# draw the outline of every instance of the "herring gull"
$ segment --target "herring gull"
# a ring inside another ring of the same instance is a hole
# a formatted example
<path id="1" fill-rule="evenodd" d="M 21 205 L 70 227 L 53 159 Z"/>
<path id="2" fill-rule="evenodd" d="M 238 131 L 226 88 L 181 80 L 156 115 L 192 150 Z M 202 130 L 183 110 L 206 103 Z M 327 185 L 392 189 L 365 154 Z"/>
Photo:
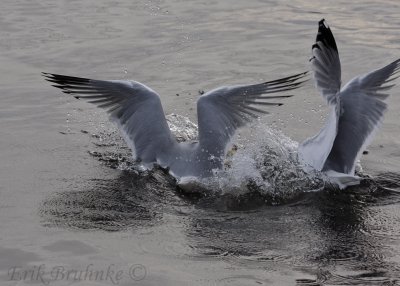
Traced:
<path id="1" fill-rule="evenodd" d="M 312 54 L 311 63 L 317 88 L 328 104 L 330 112 L 325 125 L 318 134 L 302 143 L 299 147 L 299 158 L 304 164 L 324 173 L 341 188 L 358 184 L 360 179 L 355 173 L 356 162 L 371 140 L 382 121 L 384 113 L 387 109 L 386 98 L 390 95 L 386 92 L 395 85 L 391 83 L 399 76 L 394 76 L 400 71 L 400 58 L 384 67 L 356 77 L 351 80 L 341 88 L 341 66 L 338 51 L 334 37 L 326 22 L 323 18 L 319 23 L 318 32 L 315 43 L 312 47 Z"/>
<path id="2" fill-rule="evenodd" d="M 213 170 L 222 168 L 225 155 L 233 137 L 238 128 L 243 126 L 260 115 L 268 113 L 261 107 L 279 106 L 283 103 L 273 101 L 289 97 L 293 95 L 279 95 L 279 93 L 291 91 L 301 86 L 306 80 L 307 71 L 295 75 L 258 84 L 220 87 L 203 94 L 197 101 L 198 129 L 198 142 L 177 142 L 168 127 L 159 96 L 156 92 L 139 82 L 124 80 L 98 80 L 47 73 L 42 73 L 46 80 L 53 83 L 55 87 L 60 88 L 64 93 L 71 94 L 76 98 L 85 100 L 107 110 L 110 115 L 110 120 L 117 124 L 132 152 L 134 157 L 146 167 L 150 168 L 155 164 L 168 169 L 171 175 L 180 180 L 184 178 L 205 178 L 213 175 Z M 190 180 L 186 182 L 190 185 Z"/>

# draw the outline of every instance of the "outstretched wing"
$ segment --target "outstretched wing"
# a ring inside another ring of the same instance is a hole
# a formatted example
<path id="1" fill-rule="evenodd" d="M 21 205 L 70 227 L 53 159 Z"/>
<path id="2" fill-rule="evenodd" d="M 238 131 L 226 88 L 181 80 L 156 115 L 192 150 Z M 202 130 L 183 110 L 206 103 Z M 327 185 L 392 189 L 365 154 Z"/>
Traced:
<path id="1" fill-rule="evenodd" d="M 321 92 L 322 96 L 327 100 L 328 104 L 336 104 L 336 94 L 340 91 L 341 83 L 341 66 L 337 46 L 331 30 L 323 18 L 319 23 L 318 32 L 315 43 L 312 47 L 312 57 L 310 60 L 314 74 L 314 77 L 317 89 Z"/>
<path id="2" fill-rule="evenodd" d="M 338 132 L 331 151 L 323 169 L 332 170 L 348 174 L 354 175 L 355 163 L 362 152 L 371 140 L 373 135 L 378 128 L 385 112 L 387 109 L 387 104 L 383 101 L 390 95 L 385 92 L 395 85 L 389 83 L 398 77 L 393 76 L 400 71 L 400 59 L 399 59 L 382 68 L 352 79 L 343 89 L 340 94 L 341 110 L 338 125 Z"/>
<path id="3" fill-rule="evenodd" d="M 318 134 L 304 141 L 299 147 L 299 154 L 300 158 L 305 164 L 310 166 L 314 169 L 321 171 L 327 158 L 331 151 L 337 132 L 340 109 L 339 99 L 338 95 L 340 91 L 341 81 L 341 66 L 337 46 L 331 30 L 323 18 L 318 24 L 318 31 L 316 41 L 312 47 L 312 58 L 310 59 L 314 76 L 316 87 L 327 101 L 330 108 L 330 113 L 326 121 L 325 125 Z"/>
<path id="4" fill-rule="evenodd" d="M 209 152 L 211 156 L 219 157 L 223 156 L 227 145 L 237 129 L 258 116 L 267 112 L 253 106 L 279 106 L 283 103 L 267 102 L 272 99 L 281 99 L 292 95 L 266 95 L 268 94 L 289 91 L 297 88 L 302 84 L 307 73 L 301 73 L 296 75 L 255 85 L 243 85 L 227 87 L 222 87 L 211 91 L 201 96 L 197 103 L 199 135 L 199 143 L 201 148 Z"/>
<path id="5" fill-rule="evenodd" d="M 55 87 L 62 89 L 64 93 L 71 94 L 78 99 L 82 98 L 108 111 L 111 119 L 118 125 L 123 133 L 128 144 L 131 148 L 135 157 L 145 163 L 162 162 L 167 153 L 166 151 L 175 141 L 168 127 L 158 94 L 141 83 L 130 81 L 106 81 L 60 75 L 47 73 L 42 73 L 46 80 L 55 83 Z"/>

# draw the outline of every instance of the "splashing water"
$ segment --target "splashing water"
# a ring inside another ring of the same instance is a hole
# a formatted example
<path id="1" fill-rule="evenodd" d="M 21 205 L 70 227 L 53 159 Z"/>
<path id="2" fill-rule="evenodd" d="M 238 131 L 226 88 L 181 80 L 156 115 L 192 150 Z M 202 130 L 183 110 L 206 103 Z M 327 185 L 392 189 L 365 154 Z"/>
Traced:
<path id="1" fill-rule="evenodd" d="M 253 139 L 248 141 L 237 149 L 233 156 L 229 158 L 229 166 L 217 175 L 221 188 L 228 192 L 234 191 L 239 193 L 251 191 L 259 192 L 263 196 L 269 198 L 271 202 L 276 202 L 289 199 L 303 192 L 323 189 L 325 185 L 325 177 L 320 172 L 306 173 L 303 168 L 298 159 L 297 153 L 298 143 L 292 140 L 281 132 L 272 129 L 261 124 L 256 124 L 252 126 L 253 134 Z"/>
<path id="2" fill-rule="evenodd" d="M 166 116 L 167 122 L 170 129 L 176 138 L 178 142 L 189 141 L 193 141 L 197 140 L 198 132 L 198 128 L 196 124 L 190 121 L 190 119 L 184 116 L 178 115 L 173 113 Z"/>
<path id="3" fill-rule="evenodd" d="M 256 123 L 251 126 L 252 134 L 252 140 L 240 141 L 228 151 L 224 170 L 216 170 L 214 178 L 198 179 L 195 183 L 196 188 L 195 192 L 216 195 L 244 196 L 250 193 L 256 193 L 260 195 L 269 203 L 279 203 L 295 197 L 302 193 L 323 189 L 328 181 L 324 175 L 318 172 L 310 173 L 305 172 L 298 159 L 297 153 L 298 143 L 292 140 L 281 132 L 270 128 L 260 123 Z M 101 152 L 90 151 L 91 154 L 111 167 L 116 169 L 132 171 L 138 174 L 145 171 L 140 165 L 131 158 L 129 149 L 122 144 L 122 138 L 115 132 L 100 135 L 101 147 L 116 146 L 118 151 L 117 153 L 111 151 Z M 192 140 L 196 140 L 198 132 L 197 125 L 184 116 L 173 114 L 169 114 L 167 118 L 168 125 L 179 142 Z"/>

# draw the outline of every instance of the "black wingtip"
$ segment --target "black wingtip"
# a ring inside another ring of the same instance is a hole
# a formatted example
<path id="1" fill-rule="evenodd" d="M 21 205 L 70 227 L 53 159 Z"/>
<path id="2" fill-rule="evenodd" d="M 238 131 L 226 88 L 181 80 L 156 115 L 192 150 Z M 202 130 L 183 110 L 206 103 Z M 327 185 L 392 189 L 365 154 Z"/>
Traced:
<path id="1" fill-rule="evenodd" d="M 322 42 L 325 46 L 334 50 L 338 52 L 337 46 L 333 35 L 330 28 L 325 19 L 321 19 L 318 23 L 318 31 L 316 39 L 316 42 Z M 312 49 L 316 48 L 320 47 L 316 44 L 312 45 Z"/>
<path id="2" fill-rule="evenodd" d="M 41 75 L 46 79 L 44 80 L 48 80 L 49 82 L 50 78 L 51 80 L 52 74 L 44 72 L 41 72 Z"/>
<path id="3" fill-rule="evenodd" d="M 316 49 L 321 49 L 319 45 L 316 43 L 312 45 L 312 49 L 318 48 Z"/>
<path id="4" fill-rule="evenodd" d="M 81 78 L 63 75 L 43 72 L 41 74 L 44 78 L 47 81 L 52 83 L 52 86 L 62 90 L 62 92 L 69 95 L 79 93 L 79 91 L 84 93 L 84 90 L 81 89 L 85 87 L 85 85 L 91 80 L 86 78 Z M 79 96 L 73 96 L 77 99 L 79 99 L 82 97 L 78 95 Z"/>
<path id="5" fill-rule="evenodd" d="M 328 26 L 325 19 L 323 18 L 317 23 L 320 25 L 325 25 L 327 28 Z"/>
<path id="6" fill-rule="evenodd" d="M 59 84 L 82 84 L 86 83 L 90 81 L 90 79 L 86 78 L 76 77 L 63 75 L 50 73 L 43 72 L 41 73 L 45 78 L 45 80 Z"/>

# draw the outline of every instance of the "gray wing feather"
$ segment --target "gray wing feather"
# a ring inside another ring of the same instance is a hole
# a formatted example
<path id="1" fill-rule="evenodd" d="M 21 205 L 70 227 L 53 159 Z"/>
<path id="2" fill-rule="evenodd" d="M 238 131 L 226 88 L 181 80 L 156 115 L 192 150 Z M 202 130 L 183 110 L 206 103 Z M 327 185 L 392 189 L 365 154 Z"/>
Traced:
<path id="1" fill-rule="evenodd" d="M 362 152 L 372 138 L 379 126 L 387 107 L 384 101 L 389 95 L 385 92 L 394 86 L 388 83 L 395 79 L 394 75 L 399 71 L 400 60 L 398 60 L 380 69 L 371 72 L 365 75 L 356 77 L 340 90 L 340 64 L 338 50 L 332 32 L 324 20 L 320 20 L 316 42 L 312 48 L 313 53 L 312 64 L 317 87 L 326 99 L 331 107 L 331 113 L 324 128 L 315 136 L 302 143 L 299 148 L 299 155 L 305 163 L 320 171 L 332 171 L 354 175 L 355 163 Z"/>
<path id="2" fill-rule="evenodd" d="M 328 104 L 336 104 L 336 94 L 340 91 L 341 83 L 341 66 L 337 47 L 333 35 L 329 27 L 323 19 L 319 23 L 319 28 L 315 43 L 312 47 L 312 58 L 310 59 L 317 89 L 321 92 L 322 96 L 327 100 Z"/>
<path id="3" fill-rule="evenodd" d="M 384 85 L 395 79 L 394 75 L 400 70 L 400 59 L 382 68 L 361 76 L 356 77 L 347 84 L 340 93 L 340 116 L 338 124 L 338 131 L 331 151 L 325 163 L 324 170 L 333 170 L 339 172 L 354 175 L 355 163 L 362 152 L 369 142 L 380 125 L 384 114 L 387 109 L 387 104 L 383 101 L 388 97 L 388 93 L 383 93 L 394 85 Z"/>
<path id="4" fill-rule="evenodd" d="M 318 25 L 318 31 L 315 44 L 312 47 L 312 55 L 311 62 L 315 83 L 322 96 L 326 99 L 330 108 L 330 114 L 326 121 L 325 125 L 318 134 L 304 141 L 299 147 L 299 157 L 305 164 L 310 166 L 314 169 L 321 171 L 331 151 L 337 133 L 340 114 L 340 99 L 338 95 L 340 91 L 341 83 L 341 66 L 337 46 L 331 30 L 323 18 Z"/>
<path id="5" fill-rule="evenodd" d="M 64 93 L 71 94 L 78 99 L 82 98 L 108 111 L 111 119 L 119 126 L 123 133 L 128 144 L 134 153 L 135 157 L 145 163 L 151 163 L 159 161 L 163 161 L 163 157 L 170 146 L 175 141 L 168 127 L 164 114 L 159 96 L 151 89 L 140 83 L 132 81 L 108 81 L 88 79 L 47 73 L 42 74 L 49 81 L 55 83 L 55 87 L 62 89 Z"/>
<path id="6" fill-rule="evenodd" d="M 281 99 L 292 95 L 276 95 L 271 96 L 266 94 L 288 91 L 298 88 L 304 82 L 303 80 L 307 73 L 302 73 L 296 75 L 276 80 L 254 85 L 242 85 L 226 87 L 222 87 L 211 91 L 201 96 L 197 103 L 199 134 L 199 142 L 202 148 L 214 156 L 219 157 L 224 156 L 226 147 L 236 130 L 260 115 L 269 112 L 254 106 L 279 106 L 283 103 L 271 102 L 267 100 Z"/>
<path id="7" fill-rule="evenodd" d="M 340 115 L 340 110 L 336 104 L 335 106 L 331 106 L 329 115 L 326 120 L 325 125 L 318 134 L 306 140 L 299 145 L 298 153 L 301 160 L 305 163 L 305 167 L 312 166 L 311 170 L 314 169 L 320 171 L 322 170 L 327 159 L 331 151 L 336 135 L 337 135 L 338 123 Z"/>

